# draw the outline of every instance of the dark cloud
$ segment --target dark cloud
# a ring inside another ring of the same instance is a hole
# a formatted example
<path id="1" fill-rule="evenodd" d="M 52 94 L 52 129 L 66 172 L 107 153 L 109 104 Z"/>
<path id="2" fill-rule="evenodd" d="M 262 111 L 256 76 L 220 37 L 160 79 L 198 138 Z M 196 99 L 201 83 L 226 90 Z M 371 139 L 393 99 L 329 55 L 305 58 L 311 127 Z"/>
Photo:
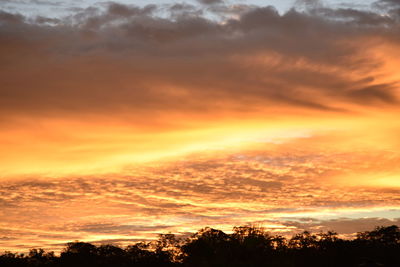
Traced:
<path id="1" fill-rule="evenodd" d="M 296 0 L 295 3 L 295 5 L 304 5 L 314 7 L 322 5 L 322 1 L 318 0 Z"/>
<path id="2" fill-rule="evenodd" d="M 49 18 L 41 16 L 39 16 L 35 19 L 35 23 L 40 24 L 47 24 L 45 23 L 52 24 L 57 24 L 61 22 L 61 20 L 53 18 Z"/>
<path id="3" fill-rule="evenodd" d="M 0 93 L 2 114 L 64 114 L 86 113 L 109 114 L 123 110 L 137 113 L 166 112 L 217 112 L 222 103 L 223 110 L 234 110 L 244 106 L 256 109 L 268 106 L 282 106 L 329 111 L 343 111 L 346 103 L 356 103 L 360 105 L 377 105 L 397 103 L 395 92 L 391 86 L 381 86 L 373 81 L 374 69 L 381 64 L 380 60 L 362 52 L 374 45 L 363 42 L 367 37 L 373 40 L 395 40 L 399 28 L 396 18 L 360 10 L 317 8 L 313 11 L 301 12 L 292 10 L 281 16 L 273 7 L 251 8 L 237 18 L 231 18 L 222 23 L 210 19 L 195 10 L 189 11 L 185 9 L 171 18 L 156 16 L 158 7 L 153 5 L 140 7 L 111 3 L 106 5 L 104 10 L 98 7 L 85 9 L 63 21 L 40 17 L 34 22 L 28 22 L 23 16 L 2 12 L 0 16 L 0 54 L 3 61 Z M 356 70 L 359 77 L 355 78 L 348 76 Z M 354 91 L 354 87 L 367 88 Z"/>
<path id="4" fill-rule="evenodd" d="M 400 222 L 400 218 L 391 219 L 383 218 L 372 217 L 370 218 L 341 218 L 329 220 L 320 220 L 313 218 L 302 218 L 302 220 L 289 222 L 284 222 L 285 225 L 290 226 L 294 226 L 301 230 L 314 232 L 331 231 L 333 230 L 339 233 L 344 235 L 353 234 L 364 231 L 369 231 L 377 226 L 385 226 L 398 225 Z"/>
<path id="5" fill-rule="evenodd" d="M 0 25 L 7 24 L 19 24 L 23 23 L 25 18 L 22 15 L 18 14 L 13 14 L 6 12 L 0 10 Z"/>
<path id="6" fill-rule="evenodd" d="M 393 98 L 391 92 L 399 86 L 395 84 L 376 84 L 378 85 L 374 85 L 359 89 L 349 92 L 349 96 L 356 101 L 359 101 L 363 103 L 370 101 L 379 101 L 389 103 L 394 102 L 392 103 L 396 103 L 396 102 Z"/>
<path id="7" fill-rule="evenodd" d="M 222 0 L 198 0 L 199 3 L 207 5 L 220 4 L 225 2 Z"/>

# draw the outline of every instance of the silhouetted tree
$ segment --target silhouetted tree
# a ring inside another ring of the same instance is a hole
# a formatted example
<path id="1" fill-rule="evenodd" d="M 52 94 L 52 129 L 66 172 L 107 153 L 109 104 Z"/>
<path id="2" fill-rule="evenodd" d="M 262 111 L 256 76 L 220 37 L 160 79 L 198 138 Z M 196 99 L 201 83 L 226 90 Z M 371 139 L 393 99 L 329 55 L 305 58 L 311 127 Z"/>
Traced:
<path id="1" fill-rule="evenodd" d="M 67 244 L 67 246 L 61 254 L 61 261 L 64 266 L 95 266 L 97 258 L 97 250 L 96 246 L 89 243 L 81 242 L 72 242 Z"/>
<path id="2" fill-rule="evenodd" d="M 178 239 L 172 234 L 164 234 L 159 236 L 158 240 L 151 242 L 140 242 L 129 246 L 124 249 L 113 245 L 102 245 L 98 246 L 88 243 L 75 241 L 67 244 L 59 257 L 52 252 L 47 252 L 42 249 L 31 249 L 27 255 L 7 252 L 0 255 L 0 267 L 82 267 L 150 267 L 154 266 L 167 267 L 179 266 L 186 267 L 222 267 L 226 266 L 233 267 L 257 266 L 274 267 L 400 267 L 400 229 L 395 225 L 386 227 L 377 227 L 373 230 L 358 233 L 355 239 L 349 240 L 339 238 L 337 233 L 332 231 L 314 234 L 306 231 L 295 235 L 289 240 L 281 236 L 272 236 L 261 227 L 247 226 L 235 227 L 232 234 L 227 234 L 220 230 L 209 228 L 202 229 L 185 240 Z"/>
<path id="3" fill-rule="evenodd" d="M 9 251 L 5 251 L 1 256 L 0 254 L 0 266 L 9 267 L 16 267 L 29 266 L 27 262 L 27 258 L 22 254 L 13 253 Z"/>
<path id="4" fill-rule="evenodd" d="M 56 263 L 57 259 L 54 254 L 54 252 L 46 252 L 42 249 L 41 248 L 39 249 L 31 249 L 28 255 L 28 257 L 27 262 L 29 266 L 41 267 L 42 266 L 52 266 Z"/>
<path id="5" fill-rule="evenodd" d="M 155 250 L 157 254 L 163 255 L 168 258 L 169 261 L 174 262 L 179 262 L 181 259 L 180 255 L 181 249 L 181 240 L 176 238 L 177 237 L 173 234 L 160 234 L 158 239 L 155 243 Z"/>
<path id="6" fill-rule="evenodd" d="M 121 248 L 116 246 L 110 245 L 100 245 L 102 246 L 97 247 L 96 252 L 97 258 L 96 262 L 97 262 L 99 267 L 116 266 L 127 266 L 129 265 L 129 261 L 125 251 Z"/>
<path id="7" fill-rule="evenodd" d="M 230 235 L 231 237 L 232 246 L 234 247 L 233 255 L 234 264 L 240 266 L 245 266 L 252 262 L 258 265 L 262 264 L 266 262 L 271 261 L 271 257 L 272 253 L 275 248 L 274 242 L 274 238 L 261 227 L 249 226 L 243 226 L 241 227 L 234 227 L 233 234 Z"/>
<path id="8" fill-rule="evenodd" d="M 232 256 L 229 250 L 229 236 L 222 231 L 210 228 L 206 228 L 202 229 L 190 237 L 187 241 L 182 247 L 183 257 L 183 261 L 184 265 L 195 266 L 226 266 Z"/>
<path id="9" fill-rule="evenodd" d="M 394 246 L 399 245 L 400 241 L 400 231 L 398 226 L 394 225 L 386 227 L 377 227 L 372 231 L 361 232 L 357 233 L 357 240 L 362 240 L 370 243 L 374 243 L 386 246 Z"/>

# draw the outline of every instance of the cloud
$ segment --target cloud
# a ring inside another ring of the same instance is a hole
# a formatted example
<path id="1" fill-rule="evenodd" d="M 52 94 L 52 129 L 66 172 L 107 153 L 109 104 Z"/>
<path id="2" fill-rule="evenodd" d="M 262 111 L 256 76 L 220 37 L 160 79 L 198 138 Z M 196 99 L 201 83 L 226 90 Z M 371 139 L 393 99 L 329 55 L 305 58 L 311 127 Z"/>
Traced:
<path id="1" fill-rule="evenodd" d="M 104 224 L 93 224 L 81 225 L 76 228 L 75 231 L 82 232 L 91 232 L 99 234 L 105 234 L 120 233 L 122 232 L 126 235 L 131 235 L 139 231 L 163 231 L 168 228 L 168 226 L 162 225 L 151 226 L 135 225 L 122 225 L 110 224 L 106 224 L 102 223 Z"/>
<path id="2" fill-rule="evenodd" d="M 398 216 L 399 199 L 397 187 L 371 186 L 366 182 L 373 177 L 345 177 L 348 173 L 360 174 L 362 170 L 373 170 L 399 160 L 399 154 L 385 152 L 384 156 L 378 151 L 339 153 L 325 148 L 317 148 L 315 143 L 312 151 L 306 149 L 309 145 L 305 139 L 304 144 L 298 142 L 294 148 L 293 144 L 280 144 L 273 148 L 268 146 L 232 154 L 214 155 L 198 154 L 176 161 L 129 167 L 122 173 L 97 176 L 32 179 L 16 181 L 4 181 L 0 187 L 0 236 L 6 237 L 0 241 L 6 247 L 17 249 L 16 245 L 24 243 L 24 248 L 39 246 L 55 248 L 52 244 L 78 240 L 102 242 L 115 240 L 118 244 L 125 245 L 135 240 L 151 240 L 161 233 L 171 232 L 178 234 L 193 232 L 205 226 L 218 227 L 229 232 L 233 226 L 259 222 L 270 230 L 288 234 L 309 229 L 316 231 L 333 229 L 343 234 L 349 234 L 379 225 L 387 225 L 397 222 L 390 218 Z M 340 183 L 336 177 L 343 177 L 346 183 Z M 369 176 L 381 174 L 372 172 Z M 357 186 L 351 184 L 353 178 Z M 386 214 L 389 219 L 381 219 Z"/>
<path id="3" fill-rule="evenodd" d="M 383 6 L 387 8 L 391 8 L 389 9 L 395 8 L 400 6 L 399 2 L 396 0 L 379 0 L 373 3 L 375 4 L 373 5 L 378 6 Z"/>
<path id="4" fill-rule="evenodd" d="M 107 3 L 76 10 L 65 18 L 29 17 L 4 11 L 0 12 L 0 101 L 2 180 L 0 188 L 0 245 L 9 248 L 20 248 L 22 239 L 25 247 L 59 245 L 75 239 L 128 241 L 153 238 L 156 234 L 167 230 L 176 233 L 186 233 L 208 225 L 228 230 L 245 222 L 264 221 L 286 232 L 312 227 L 352 225 L 349 219 L 338 219 L 353 211 L 376 209 L 384 210 L 399 206 L 397 176 L 399 170 L 397 110 L 398 98 L 399 15 L 395 3 L 381 1 L 385 11 L 350 9 L 312 5 L 301 11 L 293 9 L 281 15 L 274 7 L 216 5 L 198 6 L 182 4 L 137 6 Z M 244 143 L 250 148 L 228 151 L 218 149 Z M 147 165 L 128 165 L 138 159 L 146 159 Z M 97 175 L 99 166 L 106 169 L 109 174 Z M 307 217 L 314 219 L 308 223 L 294 219 Z M 163 157 L 170 162 L 150 162 Z M 379 219 L 371 219 L 367 224 L 380 223 Z M 330 132 L 325 136 L 316 136 L 323 131 Z M 121 164 L 127 167 L 113 173 Z M 189 155 L 193 150 L 205 153 Z M 65 169 L 76 175 L 64 175 Z M 210 147 L 218 152 L 208 154 Z M 325 215 L 334 219 L 322 220 Z"/>
<path id="5" fill-rule="evenodd" d="M 400 218 L 393 219 L 379 218 L 343 218 L 328 220 L 316 220 L 312 218 L 303 218 L 302 222 L 284 222 L 284 225 L 290 226 L 294 226 L 301 231 L 321 232 L 326 231 L 331 231 L 333 230 L 343 235 L 353 235 L 358 232 L 369 231 L 373 229 L 378 226 L 384 226 L 399 225 L 400 221 Z"/>
<path id="6" fill-rule="evenodd" d="M 224 1 L 222 0 L 198 0 L 198 2 L 202 4 L 209 5 L 224 3 Z"/>
<path id="7" fill-rule="evenodd" d="M 0 22 L 6 24 L 18 24 L 23 23 L 24 19 L 25 18 L 21 15 L 17 14 L 12 14 L 7 12 L 1 11 L 0 12 Z"/>
<path id="8" fill-rule="evenodd" d="M 50 27 L 42 24 L 47 18 L 37 20 L 40 24 L 26 21 L 22 16 L 3 12 L 1 16 L 1 43 L 0 52 L 3 56 L 2 76 L 1 103 L 2 114 L 28 115 L 48 113 L 59 114 L 78 114 L 87 113 L 108 114 L 125 110 L 138 113 L 165 112 L 184 112 L 199 113 L 237 110 L 251 103 L 254 110 L 277 106 L 298 109 L 313 109 L 330 112 L 347 110 L 349 105 L 392 104 L 398 101 L 393 85 L 381 86 L 375 71 L 382 63 L 380 58 L 372 58 L 367 51 L 375 46 L 376 42 L 369 44 L 364 39 L 388 41 L 399 33 L 396 17 L 384 16 L 368 11 L 345 9 L 316 9 L 314 13 L 306 13 L 292 10 L 282 16 L 272 7 L 254 8 L 236 18 L 227 19 L 224 23 L 212 20 L 198 13 L 183 13 L 172 19 L 157 16 L 157 6 L 151 5 L 142 8 L 114 3 L 109 3 L 105 9 L 89 8 L 63 21 L 48 21 L 56 24 Z M 372 89 L 357 91 L 355 87 Z"/>

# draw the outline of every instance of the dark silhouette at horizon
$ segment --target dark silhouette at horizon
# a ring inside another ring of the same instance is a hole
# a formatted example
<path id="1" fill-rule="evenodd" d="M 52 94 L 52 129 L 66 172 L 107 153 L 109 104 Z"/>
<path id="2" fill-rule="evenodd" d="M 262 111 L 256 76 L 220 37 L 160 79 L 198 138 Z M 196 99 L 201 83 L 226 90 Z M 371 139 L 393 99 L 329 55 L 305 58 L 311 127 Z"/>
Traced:
<path id="1" fill-rule="evenodd" d="M 110 267 L 147 266 L 217 267 L 230 266 L 235 267 L 256 266 L 289 267 L 400 267 L 400 230 L 397 225 L 387 226 L 380 226 L 371 231 L 359 232 L 354 239 L 349 240 L 341 239 L 336 232 L 331 231 L 314 234 L 306 231 L 295 235 L 289 239 L 282 236 L 270 234 L 260 227 L 248 226 L 234 227 L 232 234 L 227 234 L 220 230 L 207 227 L 200 230 L 186 239 L 181 239 L 172 234 L 161 234 L 158 240 L 150 242 L 140 242 L 123 248 L 110 244 L 97 246 L 90 243 L 76 241 L 68 243 L 59 256 L 41 249 L 31 249 L 28 255 L 9 252 L 5 252 L 0 255 L 0 267 L 21 267 L 25 266 L 42 267 Z"/>

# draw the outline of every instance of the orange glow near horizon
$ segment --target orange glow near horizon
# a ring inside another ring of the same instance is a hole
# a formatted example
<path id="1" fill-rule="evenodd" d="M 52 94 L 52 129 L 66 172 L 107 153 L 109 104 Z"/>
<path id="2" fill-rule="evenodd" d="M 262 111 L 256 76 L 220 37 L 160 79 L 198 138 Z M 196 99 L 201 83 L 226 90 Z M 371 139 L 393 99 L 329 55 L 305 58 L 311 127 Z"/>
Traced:
<path id="1" fill-rule="evenodd" d="M 104 120 L 89 119 L 89 122 L 65 120 L 46 120 L 38 121 L 33 125 L 20 125 L 15 128 L 11 127 L 0 133 L 3 148 L 0 152 L 0 157 L 4 163 L 0 168 L 3 177 L 34 174 L 49 176 L 60 176 L 68 174 L 83 174 L 88 175 L 119 171 L 126 165 L 157 161 L 170 161 L 193 153 L 220 150 L 242 150 L 253 146 L 258 143 L 283 143 L 300 138 L 310 138 L 327 135 L 337 142 L 326 140 L 326 144 L 333 143 L 338 150 L 345 146 L 349 150 L 360 148 L 368 149 L 373 148 L 378 141 L 381 148 L 396 150 L 399 144 L 397 137 L 400 124 L 396 125 L 396 119 L 390 114 L 372 114 L 361 116 L 346 114 L 336 118 L 329 118 L 330 114 L 319 118 L 296 117 L 277 119 L 226 120 L 206 121 L 198 121 L 196 126 L 182 126 L 177 129 L 154 129 L 138 128 L 134 125 L 120 121 L 104 123 Z M 379 128 L 378 132 L 370 130 L 373 128 Z"/>
<path id="2" fill-rule="evenodd" d="M 389 224 L 400 208 L 396 195 L 399 185 L 400 158 L 395 119 L 381 114 L 356 119 L 349 117 L 310 119 L 293 118 L 265 124 L 260 120 L 247 121 L 204 122 L 203 128 L 183 127 L 175 131 L 170 130 L 144 129 L 136 130 L 131 125 L 115 124 L 109 128 L 92 120 L 92 124 L 61 121 L 43 122 L 39 131 L 29 139 L 26 131 L 15 132 L 7 138 L 21 138 L 20 151 L 14 151 L 16 157 L 12 157 L 12 151 L 2 150 L 3 165 L 1 171 L 11 175 L 1 177 L 6 186 L 20 183 L 21 187 L 8 198 L 24 196 L 22 212 L 30 213 L 29 209 L 36 206 L 43 209 L 39 217 L 31 217 L 28 223 L 22 214 L 18 215 L 24 223 L 3 221 L 0 225 L 29 242 L 21 250 L 31 247 L 47 247 L 47 243 L 56 238 L 61 245 L 75 238 L 87 242 L 115 242 L 123 246 L 137 240 L 152 240 L 157 233 L 170 232 L 181 234 L 195 231 L 207 225 L 229 232 L 234 224 L 256 223 L 262 225 L 271 231 L 288 235 L 300 230 L 302 222 L 293 223 L 300 218 L 329 219 L 325 226 L 311 225 L 306 229 L 330 229 L 336 226 L 347 235 L 354 226 L 343 226 L 336 218 L 365 214 L 374 217 L 383 214 L 393 217 L 383 223 Z M 184 184 L 197 187 L 199 191 L 192 189 L 187 193 Z M 37 235 L 49 236 L 49 240 L 37 241 Z M 69 180 L 69 186 L 77 189 L 63 189 L 62 184 Z M 91 191 L 86 192 L 81 182 L 88 185 Z M 30 181 L 32 175 L 36 172 L 37 181 Z M 48 198 L 56 198 L 48 203 L 42 201 Z M 362 229 L 367 230 L 370 223 L 366 222 Z M 10 249 L 16 249 L 12 243 L 7 243 Z M 31 198 L 44 199 L 32 203 Z M 39 192 L 27 192 L 37 187 Z M 160 207 L 170 207 L 167 213 Z M 44 224 L 43 218 L 53 218 Z M 138 225 L 144 225 L 150 229 L 141 229 Z M 227 188 L 233 195 L 223 193 Z M 49 246 L 58 252 L 58 246 Z M 158 212 L 146 212 L 153 208 Z M 59 204 L 50 208 L 54 201 Z M 14 139 L 13 148 L 17 147 Z"/>

